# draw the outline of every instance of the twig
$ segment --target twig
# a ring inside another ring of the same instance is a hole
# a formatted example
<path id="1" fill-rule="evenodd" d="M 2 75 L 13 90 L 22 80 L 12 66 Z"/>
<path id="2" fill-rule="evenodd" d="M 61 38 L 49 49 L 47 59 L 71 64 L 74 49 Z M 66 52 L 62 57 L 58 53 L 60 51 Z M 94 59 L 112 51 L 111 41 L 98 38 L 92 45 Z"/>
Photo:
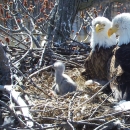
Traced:
<path id="1" fill-rule="evenodd" d="M 29 83 L 33 84 L 34 86 L 35 87 L 41 91 L 48 97 L 50 98 L 50 97 L 47 93 L 42 90 L 44 89 L 42 89 L 33 82 L 31 78 L 24 75 L 18 68 L 13 65 L 16 70 L 27 80 L 29 80 Z M 34 73 L 35 73 L 35 72 L 34 71 Z"/>
<path id="2" fill-rule="evenodd" d="M 75 93 L 70 101 L 68 111 L 68 117 L 69 121 L 72 121 L 73 116 L 73 112 L 71 111 L 72 105 L 74 99 L 78 93 L 79 92 Z"/>
<path id="3" fill-rule="evenodd" d="M 11 110 L 9 106 L 4 103 L 4 102 L 0 100 L 0 104 L 6 108 L 7 108 L 7 109 L 12 115 L 18 119 L 18 118 L 15 113 Z"/>
<path id="4" fill-rule="evenodd" d="M 99 119 L 104 119 L 110 116 L 110 117 L 116 115 L 118 115 L 124 112 L 129 111 L 127 110 L 123 110 L 125 111 L 114 112 L 116 113 L 111 113 L 106 115 L 93 118 L 87 120 L 90 121 L 91 121 Z"/>
<path id="5" fill-rule="evenodd" d="M 31 44 L 29 49 L 31 49 L 33 48 L 33 43 L 32 38 L 29 34 L 25 33 L 14 33 L 14 35 L 18 34 L 19 35 L 26 35 L 30 38 L 31 42 L 30 40 Z M 23 45 L 24 45 L 24 44 L 23 43 Z M 26 45 L 25 44 L 25 46 L 26 46 Z"/>
<path id="6" fill-rule="evenodd" d="M 31 51 L 30 48 L 20 59 L 13 63 L 11 64 L 15 65 L 16 64 L 25 58 Z"/>
<path id="7" fill-rule="evenodd" d="M 8 91 L 6 92 L 10 93 L 13 98 L 18 105 L 21 106 L 27 106 L 23 99 L 20 97 L 20 93 L 15 91 L 16 90 L 14 90 L 12 85 L 7 85 L 3 86 L 0 86 L 1 91 L 2 89 Z M 29 109 L 26 107 L 27 108 L 23 108 L 21 107 L 21 108 L 23 115 L 31 118 L 33 117 L 29 114 Z M 33 123 L 29 121 L 27 121 L 27 125 L 32 127 L 33 125 Z"/>
<path id="8" fill-rule="evenodd" d="M 76 130 L 72 124 L 67 120 L 67 122 L 72 129 L 72 130 Z"/>
<path id="9" fill-rule="evenodd" d="M 42 71 L 52 67 L 54 65 L 50 65 L 50 66 L 45 67 L 33 73 L 29 76 L 29 78 L 33 77 L 33 76 Z"/>
<path id="10" fill-rule="evenodd" d="M 30 127 L 25 123 L 24 122 L 21 118 L 18 117 L 19 121 L 23 123 L 21 124 L 23 124 L 28 128 L 32 130 L 34 130 L 34 129 Z"/>
<path id="11" fill-rule="evenodd" d="M 45 43 L 44 48 L 43 48 L 41 57 L 39 61 L 39 67 L 41 67 L 44 55 L 47 45 L 47 43 Z"/>
<path id="12" fill-rule="evenodd" d="M 76 33 L 80 33 L 81 29 L 82 29 L 83 23 L 82 23 L 78 32 Z M 73 39 L 74 41 L 76 39 L 77 35 L 75 35 Z"/>
<path id="13" fill-rule="evenodd" d="M 117 117 L 116 119 L 111 120 L 101 125 L 94 129 L 95 130 L 109 130 L 114 128 L 115 130 L 117 126 L 118 128 L 120 124 L 121 126 L 120 122 L 116 122 L 119 121 Z"/>
<path id="14" fill-rule="evenodd" d="M 35 105 L 27 105 L 25 106 L 14 106 L 12 107 L 17 109 L 18 108 L 30 107 L 33 107 Z"/>
<path id="15" fill-rule="evenodd" d="M 102 103 L 97 106 L 89 118 L 90 119 L 94 114 L 101 105 L 114 93 L 111 93 L 110 95 L 106 97 L 106 98 Z"/>
<path id="16" fill-rule="evenodd" d="M 99 124 L 104 123 L 107 121 L 104 119 L 94 119 L 93 117 L 93 120 L 89 119 L 91 120 L 89 121 L 98 122 Z M 86 122 L 90 120 L 88 119 L 84 120 L 80 120 L 79 122 Z"/>
<path id="17" fill-rule="evenodd" d="M 39 129 L 43 129 L 44 128 L 43 125 L 40 124 L 34 120 L 28 117 L 27 116 L 26 118 L 31 121 L 35 124 L 36 124 Z M 19 114 L 19 116 L 21 116 L 25 117 L 26 116 Z"/>
<path id="18" fill-rule="evenodd" d="M 108 8 L 108 6 L 107 6 L 104 11 L 102 16 L 104 16 Z"/>
<path id="19" fill-rule="evenodd" d="M 77 122 L 79 121 L 75 122 L 77 121 L 73 122 L 70 121 L 71 124 L 75 127 L 80 124 L 81 125 L 85 125 L 89 127 L 94 127 L 94 128 L 98 126 L 99 126 L 99 124 L 86 122 Z M 70 124 L 69 126 L 67 122 L 62 122 L 64 123 L 53 125 L 52 123 L 52 126 L 47 126 L 43 128 L 46 129 L 58 127 L 63 127 L 67 129 L 68 130 L 68 126 L 70 129 Z M 44 126 L 45 126 L 45 125 L 44 124 Z"/>
<path id="20" fill-rule="evenodd" d="M 86 12 L 91 19 L 92 21 L 94 19 L 89 13 L 87 10 Z"/>

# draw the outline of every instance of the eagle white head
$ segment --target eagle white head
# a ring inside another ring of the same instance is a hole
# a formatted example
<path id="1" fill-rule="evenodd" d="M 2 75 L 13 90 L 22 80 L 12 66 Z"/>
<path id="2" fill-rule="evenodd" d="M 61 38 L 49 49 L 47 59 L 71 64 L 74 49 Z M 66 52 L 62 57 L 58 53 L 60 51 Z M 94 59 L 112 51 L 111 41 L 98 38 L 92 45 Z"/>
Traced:
<path id="1" fill-rule="evenodd" d="M 123 44 L 127 44 L 130 43 L 130 13 L 121 13 L 123 14 L 118 14 L 117 17 L 116 15 L 112 21 L 112 26 L 108 31 L 108 36 L 110 36 L 114 33 L 120 36 L 119 37 L 118 41 L 119 39 L 118 44 L 119 46 Z"/>
<path id="2" fill-rule="evenodd" d="M 93 19 L 92 24 L 92 30 L 91 43 L 90 45 L 93 51 L 95 50 L 95 46 L 98 45 L 100 49 L 100 47 L 106 48 L 109 48 L 114 45 L 116 45 L 116 36 L 115 34 L 111 35 L 111 37 L 108 36 L 108 29 L 111 27 L 112 23 L 110 20 L 104 17 L 95 17 L 97 18 Z"/>

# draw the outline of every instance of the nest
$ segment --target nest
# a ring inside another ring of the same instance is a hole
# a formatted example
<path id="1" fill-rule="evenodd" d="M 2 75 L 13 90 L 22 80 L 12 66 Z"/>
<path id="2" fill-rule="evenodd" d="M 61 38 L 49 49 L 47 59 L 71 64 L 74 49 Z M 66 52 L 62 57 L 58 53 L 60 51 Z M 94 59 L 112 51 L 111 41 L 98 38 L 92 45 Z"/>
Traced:
<path id="1" fill-rule="evenodd" d="M 86 80 L 81 74 L 84 70 L 83 64 L 86 57 L 86 52 L 81 59 L 81 55 L 62 55 L 54 52 L 51 56 L 48 50 L 45 54 L 44 60 L 42 61 L 43 67 L 38 68 L 40 56 L 43 50 L 32 50 L 27 54 L 26 58 L 24 58 L 18 63 L 16 62 L 20 60 L 15 58 L 14 64 L 15 62 L 18 67 L 12 66 L 12 74 L 15 78 L 14 80 L 15 88 L 14 88 L 16 92 L 20 92 L 20 96 L 25 102 L 27 106 L 18 106 L 14 99 L 10 100 L 10 95 L 6 92 L 1 92 L 1 99 L 0 103 L 1 105 L 2 119 L 4 119 L 4 122 L 8 124 L 11 123 L 10 128 L 24 129 L 28 128 L 32 129 L 64 129 L 91 130 L 95 129 L 96 130 L 100 129 L 104 130 L 104 126 L 109 129 L 125 128 L 125 125 L 120 121 L 124 120 L 126 124 L 129 123 L 129 111 L 122 111 L 116 112 L 113 107 L 115 101 L 114 100 L 111 93 L 105 93 L 101 90 L 106 87 L 109 83 L 103 86 L 95 83 L 90 85 L 85 84 Z M 54 63 L 57 60 L 61 60 L 65 63 L 66 69 L 65 73 L 71 77 L 78 85 L 77 91 L 61 96 L 55 95 L 52 90 L 52 86 L 54 83 L 54 70 L 48 66 Z M 21 108 L 29 108 L 29 112 L 31 116 L 25 117 L 24 113 L 21 112 Z M 33 122 L 33 126 L 31 128 L 26 125 L 27 120 Z M 10 51 L 10 55 L 12 52 L 15 56 L 15 48 L 13 48 L 13 51 Z M 19 53 L 23 53 L 25 54 L 24 50 L 19 51 Z M 5 129 L 5 126 L 1 127 Z"/>

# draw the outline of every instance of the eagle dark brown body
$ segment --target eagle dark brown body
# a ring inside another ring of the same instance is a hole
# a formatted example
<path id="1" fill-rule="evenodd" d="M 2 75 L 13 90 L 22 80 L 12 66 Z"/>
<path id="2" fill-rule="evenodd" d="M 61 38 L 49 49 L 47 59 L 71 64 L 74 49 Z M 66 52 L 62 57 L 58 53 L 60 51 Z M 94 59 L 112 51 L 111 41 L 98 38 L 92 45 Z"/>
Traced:
<path id="1" fill-rule="evenodd" d="M 85 73 L 87 74 L 85 74 L 87 77 L 87 79 L 96 79 L 103 80 L 107 80 L 107 65 L 109 60 L 113 54 L 113 50 L 115 46 L 111 46 L 110 48 L 106 48 L 100 47 L 99 49 L 98 45 L 96 46 L 94 51 L 91 51 L 89 55 L 85 61 L 85 65 L 84 63 L 85 69 Z"/>

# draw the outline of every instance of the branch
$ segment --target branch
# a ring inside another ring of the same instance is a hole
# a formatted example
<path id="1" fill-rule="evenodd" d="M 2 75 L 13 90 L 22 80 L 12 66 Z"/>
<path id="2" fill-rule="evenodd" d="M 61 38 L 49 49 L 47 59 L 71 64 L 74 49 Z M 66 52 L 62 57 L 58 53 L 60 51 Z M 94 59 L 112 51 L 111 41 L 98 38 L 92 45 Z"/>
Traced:
<path id="1" fill-rule="evenodd" d="M 20 98 L 20 93 L 15 91 L 16 90 L 14 90 L 12 85 L 3 85 L 5 86 L 0 85 L 0 90 L 6 90 L 10 95 L 11 93 L 11 95 L 15 101 L 19 106 L 27 106 L 27 105 L 21 97 Z M 29 113 L 29 108 L 27 107 L 21 107 L 21 110 L 23 114 L 25 117 L 30 117 L 28 118 L 32 119 L 32 117 Z M 27 118 L 25 118 L 27 125 L 27 126 L 32 127 L 33 126 L 33 122 L 27 120 Z"/>
<path id="2" fill-rule="evenodd" d="M 118 119 L 118 118 L 111 120 L 101 125 L 94 129 L 95 130 L 104 130 L 117 129 L 115 128 L 119 129 L 119 125 L 121 128 L 121 124 L 119 120 Z"/>

